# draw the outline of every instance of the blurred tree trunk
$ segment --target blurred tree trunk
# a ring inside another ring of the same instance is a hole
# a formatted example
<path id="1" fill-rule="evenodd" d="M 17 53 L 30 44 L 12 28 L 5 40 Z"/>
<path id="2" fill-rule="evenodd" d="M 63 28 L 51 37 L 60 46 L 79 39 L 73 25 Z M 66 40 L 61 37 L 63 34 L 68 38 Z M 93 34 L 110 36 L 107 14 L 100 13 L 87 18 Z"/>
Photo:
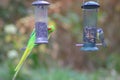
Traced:
<path id="1" fill-rule="evenodd" d="M 107 44 L 109 48 L 110 53 L 111 51 L 114 52 L 117 52 L 115 51 L 120 52 L 120 44 L 119 46 L 120 42 L 120 34 L 119 36 L 120 32 L 120 0 L 106 0 L 101 2 L 104 4 L 102 6 L 103 10 L 107 16 L 106 17 L 103 24 L 103 28 L 105 29 L 105 35 L 107 40 Z"/>
<path id="2" fill-rule="evenodd" d="M 84 54 L 80 52 L 80 49 L 75 46 L 75 42 L 76 43 L 73 37 L 72 38 L 72 33 L 71 35 L 70 31 L 63 29 L 65 28 L 59 27 L 58 28 L 57 32 L 57 36 L 56 40 L 57 38 L 57 42 L 59 45 L 58 55 L 59 59 L 58 61 L 61 65 L 68 66 L 69 66 L 73 68 L 73 67 L 77 69 L 85 69 L 85 65 L 87 62 L 86 54 L 85 56 Z"/>

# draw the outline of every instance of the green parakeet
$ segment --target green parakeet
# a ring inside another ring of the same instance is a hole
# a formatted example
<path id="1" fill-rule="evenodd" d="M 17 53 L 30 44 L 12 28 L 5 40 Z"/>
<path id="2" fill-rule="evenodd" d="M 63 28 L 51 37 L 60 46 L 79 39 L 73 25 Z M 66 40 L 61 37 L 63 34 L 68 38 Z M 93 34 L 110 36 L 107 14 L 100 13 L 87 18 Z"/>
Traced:
<path id="1" fill-rule="evenodd" d="M 31 52 L 32 50 L 37 44 L 35 44 L 35 38 L 36 40 L 35 33 L 35 29 L 34 29 L 31 34 L 30 38 L 26 47 L 22 57 L 19 62 L 15 69 L 15 73 L 13 77 L 13 80 L 15 80 L 16 77 L 19 71 L 24 63 Z M 50 20 L 48 26 L 48 38 L 50 38 L 50 34 L 55 30 L 55 27 L 56 25 L 54 21 Z"/>

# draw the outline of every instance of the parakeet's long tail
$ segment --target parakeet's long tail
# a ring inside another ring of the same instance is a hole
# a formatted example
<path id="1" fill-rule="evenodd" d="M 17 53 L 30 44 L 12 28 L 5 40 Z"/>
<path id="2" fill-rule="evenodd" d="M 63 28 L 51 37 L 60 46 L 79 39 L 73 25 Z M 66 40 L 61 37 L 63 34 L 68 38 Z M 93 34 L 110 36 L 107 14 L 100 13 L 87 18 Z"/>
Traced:
<path id="1" fill-rule="evenodd" d="M 27 58 L 31 52 L 35 45 L 34 46 L 35 36 L 35 31 L 33 29 L 32 35 L 31 35 L 29 40 L 28 43 L 28 44 L 25 50 L 21 59 L 19 63 L 16 67 L 15 69 L 15 73 L 13 79 L 11 80 L 15 80 L 16 77 L 19 71 Z"/>
<path id="2" fill-rule="evenodd" d="M 13 79 L 14 80 L 15 80 L 16 77 L 19 71 L 27 58 L 32 50 L 31 50 L 27 48 L 24 53 L 24 54 L 19 63 L 15 69 L 15 73 Z"/>

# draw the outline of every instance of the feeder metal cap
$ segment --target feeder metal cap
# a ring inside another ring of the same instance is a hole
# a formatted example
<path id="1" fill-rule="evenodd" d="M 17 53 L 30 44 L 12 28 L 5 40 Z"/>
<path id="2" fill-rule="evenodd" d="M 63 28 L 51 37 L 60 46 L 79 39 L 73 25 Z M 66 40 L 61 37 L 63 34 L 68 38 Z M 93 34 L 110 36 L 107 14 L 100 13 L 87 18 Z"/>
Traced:
<path id="1" fill-rule="evenodd" d="M 87 1 L 89 2 L 85 2 L 81 7 L 81 8 L 86 9 L 96 9 L 96 8 L 100 7 L 99 3 L 98 3 L 94 1 Z"/>
<path id="2" fill-rule="evenodd" d="M 36 0 L 38 1 L 34 1 L 32 4 L 33 6 L 42 5 L 50 5 L 50 3 L 46 1 L 40 0 Z"/>

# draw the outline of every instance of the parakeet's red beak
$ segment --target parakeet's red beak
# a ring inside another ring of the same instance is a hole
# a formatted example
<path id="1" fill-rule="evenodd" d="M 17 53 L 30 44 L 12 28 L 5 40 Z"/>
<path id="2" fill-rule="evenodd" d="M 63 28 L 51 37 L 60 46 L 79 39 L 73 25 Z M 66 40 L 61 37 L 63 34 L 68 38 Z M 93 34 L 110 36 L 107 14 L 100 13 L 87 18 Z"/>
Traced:
<path id="1" fill-rule="evenodd" d="M 48 28 L 48 30 L 51 30 L 51 28 Z"/>

